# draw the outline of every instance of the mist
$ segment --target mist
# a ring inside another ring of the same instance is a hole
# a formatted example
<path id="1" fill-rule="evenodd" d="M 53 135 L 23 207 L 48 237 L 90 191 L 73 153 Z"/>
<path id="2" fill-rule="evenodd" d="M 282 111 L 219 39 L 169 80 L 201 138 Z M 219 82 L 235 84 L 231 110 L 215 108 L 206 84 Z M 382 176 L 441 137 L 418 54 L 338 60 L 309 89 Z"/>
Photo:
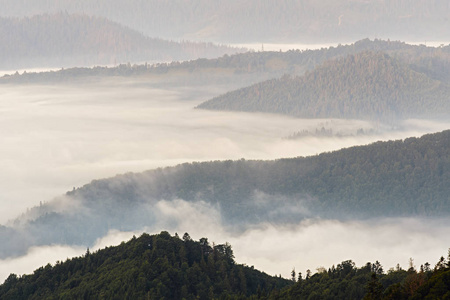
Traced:
<path id="1" fill-rule="evenodd" d="M 390 218 L 374 220 L 350 221 L 326 220 L 311 218 L 289 224 L 261 223 L 250 227 L 239 233 L 228 230 L 221 219 L 219 210 L 215 207 L 202 202 L 192 203 L 180 199 L 175 201 L 158 201 L 153 207 L 156 218 L 154 225 L 129 232 L 113 230 L 103 237 L 98 239 L 90 251 L 95 251 L 111 245 L 117 245 L 143 233 L 158 234 L 162 229 L 181 236 L 187 231 L 195 241 L 207 236 L 209 243 L 221 244 L 227 242 L 231 243 L 237 263 L 245 263 L 271 275 L 281 275 L 288 279 L 293 268 L 305 276 L 307 268 L 315 273 L 317 268 L 322 267 L 328 268 L 351 258 L 359 267 L 368 262 L 380 261 L 385 271 L 398 265 L 408 269 L 409 258 L 413 258 L 416 269 L 428 261 L 433 267 L 441 255 L 446 255 L 450 239 L 447 233 L 450 225 L 448 220 L 411 218 Z M 17 258 L 0 260 L 0 281 L 4 280 L 11 273 L 19 274 L 30 273 L 34 270 L 49 263 L 53 264 L 71 257 L 84 255 L 87 249 L 83 246 L 71 247 L 60 245 L 31 247 L 27 254 Z"/>
<path id="2" fill-rule="evenodd" d="M 0 151 L 1 181 L 0 204 L 9 209 L 0 211 L 0 224 L 4 224 L 30 208 L 49 201 L 55 197 L 93 180 L 128 172 L 136 172 L 188 162 L 233 159 L 271 159 L 312 155 L 355 145 L 367 144 L 379 140 L 399 139 L 447 129 L 450 122 L 411 120 L 405 121 L 400 128 L 385 128 L 381 125 L 354 120 L 339 120 L 297 119 L 278 115 L 230 112 L 218 112 L 193 109 L 198 104 L 225 91 L 227 85 L 185 87 L 157 88 L 146 82 L 132 82 L 117 80 L 100 82 L 90 85 L 32 86 L 0 86 L 0 131 L 2 138 L 2 147 Z M 355 131 L 359 128 L 377 128 L 377 134 L 362 136 L 330 137 L 307 137 L 294 140 L 284 139 L 294 132 L 317 128 L 330 121 L 334 131 Z"/>
<path id="3" fill-rule="evenodd" d="M 213 111 L 193 109 L 198 104 L 228 90 L 228 85 L 159 87 L 150 80 L 133 81 L 114 79 L 82 85 L 0 86 L 0 132 L 2 139 L 0 154 L 1 176 L 0 205 L 5 208 L 0 213 L 0 224 L 11 225 L 11 220 L 35 207 L 48 203 L 57 211 L 69 211 L 74 209 L 57 197 L 94 179 L 104 178 L 128 172 L 136 172 L 188 162 L 235 159 L 273 159 L 312 155 L 355 145 L 364 145 L 380 140 L 399 139 L 449 129 L 450 121 L 406 120 L 396 128 L 357 120 L 297 119 L 280 115 Z M 147 208 L 156 218 L 150 226 L 137 228 L 131 232 L 112 231 L 97 240 L 92 250 L 119 243 L 143 232 L 156 233 L 167 229 L 171 234 L 188 232 L 195 240 L 207 236 L 210 242 L 223 243 L 227 241 L 232 244 L 237 262 L 244 262 L 268 273 L 288 277 L 293 267 L 303 273 L 321 266 L 327 267 L 351 258 L 359 266 L 369 261 L 379 260 L 386 270 L 399 263 L 406 268 L 410 256 L 414 258 L 418 266 L 427 261 L 433 264 L 448 248 L 448 222 L 422 219 L 398 219 L 347 221 L 314 219 L 302 205 L 295 207 L 295 212 L 306 216 L 301 220 L 290 219 L 282 224 L 261 221 L 236 230 L 221 219 L 220 208 L 203 202 L 167 201 L 160 199 Z M 29 248 L 25 256 L 0 260 L 0 282 L 11 273 L 29 273 L 40 266 L 85 253 L 87 246 L 47 245 Z M 309 136 L 296 139 L 285 139 L 293 133 L 305 130 L 312 131 L 325 125 L 333 127 L 333 132 L 350 133 L 343 136 Z M 374 131 L 369 135 L 351 135 L 361 128 Z M 294 208 L 286 206 L 270 213 L 280 215 Z M 264 204 L 265 195 L 256 195 L 257 200 Z"/>

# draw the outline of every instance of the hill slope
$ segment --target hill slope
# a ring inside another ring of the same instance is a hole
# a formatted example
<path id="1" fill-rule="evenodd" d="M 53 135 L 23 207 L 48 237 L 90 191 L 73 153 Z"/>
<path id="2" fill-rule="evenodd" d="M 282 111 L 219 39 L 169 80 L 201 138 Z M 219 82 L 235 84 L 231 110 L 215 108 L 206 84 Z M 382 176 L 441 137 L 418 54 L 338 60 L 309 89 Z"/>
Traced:
<path id="1" fill-rule="evenodd" d="M 68 192 L 66 196 L 32 209 L 7 227 L 0 227 L 0 238 L 10 242 L 0 247 L 0 257 L 23 254 L 31 245 L 44 245 L 56 243 L 90 245 L 113 229 L 128 231 L 154 225 L 159 219 L 158 204 L 162 201 L 167 204 L 182 205 L 182 200 L 189 202 L 195 210 L 208 208 L 218 214 L 218 218 L 225 227 L 232 230 L 240 230 L 254 224 L 269 222 L 277 224 L 289 224 L 316 217 L 346 219 L 393 217 L 446 217 L 450 215 L 450 130 L 439 133 L 399 141 L 379 142 L 366 146 L 354 147 L 320 155 L 270 161 L 224 161 L 184 164 L 175 167 L 153 170 L 137 174 L 131 173 L 101 180 L 96 180 L 80 188 Z"/>
<path id="2" fill-rule="evenodd" d="M 122 62 L 159 61 L 185 60 L 201 57 L 216 57 L 228 53 L 235 53 L 239 50 L 221 46 L 216 46 L 211 44 L 186 42 L 178 43 L 161 39 L 149 38 L 136 31 L 102 18 L 76 14 L 59 13 L 51 15 L 38 15 L 23 19 L 9 18 L 0 18 L 0 68 L 49 67 L 54 67 L 99 64 L 113 64 Z"/>
<path id="3" fill-rule="evenodd" d="M 449 100 L 450 90 L 449 86 L 443 82 L 431 78 L 425 74 L 413 70 L 409 66 L 382 53 L 362 52 L 355 55 L 350 55 L 342 59 L 332 60 L 301 77 L 295 77 L 285 76 L 279 79 L 270 80 L 217 97 L 201 104 L 197 107 L 206 109 L 277 113 L 306 118 L 344 118 L 390 120 L 431 115 L 450 114 L 450 104 Z"/>

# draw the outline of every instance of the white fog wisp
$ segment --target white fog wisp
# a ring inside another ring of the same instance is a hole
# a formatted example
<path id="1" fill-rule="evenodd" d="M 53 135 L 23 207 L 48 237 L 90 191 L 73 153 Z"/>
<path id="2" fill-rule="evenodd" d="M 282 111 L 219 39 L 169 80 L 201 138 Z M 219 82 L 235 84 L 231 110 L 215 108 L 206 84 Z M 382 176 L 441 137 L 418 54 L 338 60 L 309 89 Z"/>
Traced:
<path id="1" fill-rule="evenodd" d="M 180 199 L 172 201 L 158 201 L 153 207 L 157 216 L 154 225 L 129 232 L 113 230 L 100 239 L 90 248 L 91 252 L 126 241 L 145 232 L 155 235 L 164 229 L 173 235 L 177 232 L 180 237 L 187 231 L 195 241 L 206 236 L 210 243 L 219 244 L 229 242 L 233 248 L 237 263 L 244 263 L 272 275 L 281 275 L 287 279 L 293 267 L 304 274 L 308 268 L 314 273 L 318 267 L 328 268 L 350 258 L 358 267 L 368 262 L 380 261 L 385 271 L 399 264 L 404 268 L 408 267 L 409 258 L 413 258 L 418 269 L 422 263 L 428 262 L 433 266 L 441 256 L 446 254 L 450 240 L 447 236 L 450 225 L 447 220 L 434 220 L 415 218 L 391 218 L 362 221 L 348 221 L 309 219 L 294 223 L 281 225 L 266 223 L 257 224 L 242 232 L 229 231 L 220 216 L 218 208 L 202 202 L 193 203 Z M 75 256 L 83 255 L 86 251 L 86 246 L 69 247 L 62 245 L 32 247 L 25 256 L 0 261 L 0 281 L 4 280 L 11 273 L 22 274 L 31 272 L 41 266 Z"/>

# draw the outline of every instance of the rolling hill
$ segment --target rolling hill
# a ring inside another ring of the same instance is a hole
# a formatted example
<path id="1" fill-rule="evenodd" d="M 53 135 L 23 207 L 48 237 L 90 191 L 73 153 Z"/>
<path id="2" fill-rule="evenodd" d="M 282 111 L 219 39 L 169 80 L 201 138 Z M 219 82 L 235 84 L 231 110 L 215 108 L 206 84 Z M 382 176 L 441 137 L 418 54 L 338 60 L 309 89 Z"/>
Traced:
<path id="1" fill-rule="evenodd" d="M 198 108 L 205 109 L 277 113 L 303 118 L 344 118 L 394 121 L 398 119 L 420 117 L 441 117 L 450 115 L 450 104 L 449 100 L 450 90 L 449 85 L 444 81 L 434 79 L 424 73 L 415 70 L 406 64 L 381 52 L 360 52 L 360 53 L 329 61 L 300 77 L 285 76 L 256 84 L 249 87 L 230 92 L 212 99 L 199 105 Z"/>

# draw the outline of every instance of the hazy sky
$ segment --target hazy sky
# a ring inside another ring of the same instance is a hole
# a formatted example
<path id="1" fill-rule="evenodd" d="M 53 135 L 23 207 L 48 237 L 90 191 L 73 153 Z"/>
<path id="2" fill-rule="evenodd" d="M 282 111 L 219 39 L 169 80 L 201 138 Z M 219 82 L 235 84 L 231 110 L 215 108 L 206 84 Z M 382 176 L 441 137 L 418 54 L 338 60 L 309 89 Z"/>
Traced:
<path id="1" fill-rule="evenodd" d="M 354 132 L 358 128 L 387 129 L 380 124 L 341 120 L 304 120 L 275 115 L 193 110 L 194 106 L 224 91 L 226 87 L 203 86 L 166 90 L 152 88 L 144 84 L 119 81 L 87 86 L 0 86 L 0 133 L 2 146 L 0 150 L 0 224 L 4 224 L 30 207 L 37 205 L 93 180 L 131 171 L 139 171 L 186 162 L 225 159 L 270 159 L 308 155 L 376 141 L 416 136 L 449 128 L 449 123 L 411 120 L 402 124 L 402 128 L 373 136 L 317 138 L 313 137 L 294 140 L 282 139 L 296 131 L 313 130 L 324 125 L 333 128 L 334 132 Z M 449 241 L 442 241 L 438 236 L 447 226 L 442 224 L 434 228 L 431 223 L 415 220 L 404 220 L 352 223 L 321 220 L 308 223 L 294 224 L 289 228 L 274 227 L 269 224 L 248 230 L 241 236 L 235 236 L 217 225 L 204 232 L 204 224 L 214 213 L 206 206 L 195 219 L 183 219 L 179 207 L 171 207 L 174 203 L 159 202 L 162 217 L 159 228 L 149 228 L 153 233 L 173 229 L 182 233 L 189 231 L 196 240 L 205 235 L 218 243 L 231 242 L 238 260 L 262 269 L 272 274 L 281 273 L 286 276 L 294 266 L 303 272 L 308 268 L 314 269 L 320 265 L 329 266 L 351 258 L 362 264 L 367 260 L 384 259 L 383 264 L 389 266 L 398 262 L 406 264 L 410 256 L 418 259 L 419 266 L 426 257 L 431 263 L 444 253 Z M 48 247 L 31 249 L 29 256 L 1 262 L 0 281 L 11 272 L 30 272 L 40 265 L 82 253 L 86 250 L 58 246 L 52 250 Z M 178 228 L 169 228 L 173 222 L 164 223 L 171 218 L 179 218 Z M 178 202 L 181 208 L 190 209 L 186 203 Z M 411 228 L 431 230 L 411 232 Z M 332 249 L 323 245 L 334 242 Z M 282 246 L 277 251 L 269 245 Z M 265 246 L 254 250 L 255 244 Z"/>

